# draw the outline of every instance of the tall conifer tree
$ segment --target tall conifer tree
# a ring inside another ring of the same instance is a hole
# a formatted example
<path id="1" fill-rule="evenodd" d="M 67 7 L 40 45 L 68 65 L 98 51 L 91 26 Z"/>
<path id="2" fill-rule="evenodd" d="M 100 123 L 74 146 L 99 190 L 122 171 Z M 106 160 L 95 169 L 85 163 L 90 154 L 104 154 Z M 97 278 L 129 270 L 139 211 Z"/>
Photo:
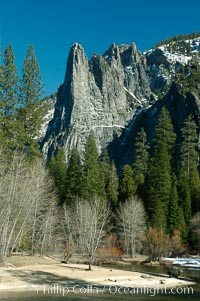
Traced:
<path id="1" fill-rule="evenodd" d="M 117 203 L 118 195 L 118 179 L 117 172 L 114 161 L 110 162 L 107 151 L 105 148 L 102 152 L 100 166 L 102 175 L 103 175 L 106 197 L 109 202 L 113 207 L 114 208 Z"/>
<path id="2" fill-rule="evenodd" d="M 160 112 L 158 118 L 155 130 L 155 133 L 153 141 L 153 153 L 156 149 L 158 150 L 163 144 L 166 145 L 167 151 L 170 157 L 170 161 L 172 158 L 173 152 L 174 152 L 176 136 L 174 132 L 173 124 L 168 110 L 164 107 L 163 107 Z"/>
<path id="3" fill-rule="evenodd" d="M 56 188 L 57 186 L 60 202 L 61 203 L 63 203 L 65 201 L 66 197 L 66 171 L 67 169 L 65 157 L 64 150 L 63 148 L 59 148 L 56 155 L 51 157 L 50 161 L 48 166 L 50 173 L 54 179 L 55 183 Z"/>
<path id="4" fill-rule="evenodd" d="M 147 171 L 149 155 L 148 151 L 149 147 L 147 144 L 147 139 L 146 134 L 143 128 L 138 132 L 138 133 L 136 137 L 135 146 L 135 152 L 133 168 L 135 182 L 137 187 L 142 184 L 144 183 L 145 178 Z"/>
<path id="5" fill-rule="evenodd" d="M 74 148 L 71 153 L 71 155 L 67 166 L 66 179 L 66 188 L 65 186 L 66 192 L 66 200 L 67 202 L 71 202 L 75 200 L 77 197 L 81 197 L 83 192 L 83 181 L 82 168 L 79 154 L 77 149 Z"/>
<path id="6" fill-rule="evenodd" d="M 0 83 L 1 87 L 1 109 L 0 111 L 1 117 L 4 116 L 6 117 L 11 115 L 15 110 L 18 103 L 18 91 L 19 79 L 17 69 L 14 62 L 15 59 L 13 51 L 11 46 L 9 44 L 6 49 L 4 55 L 4 63 L 2 66 L 1 79 Z"/>
<path id="7" fill-rule="evenodd" d="M 118 197 L 118 191 L 119 181 L 118 179 L 116 167 L 114 161 L 112 161 L 110 167 L 109 180 L 106 189 L 106 194 L 107 198 L 110 203 L 113 209 L 117 205 Z"/>
<path id="8" fill-rule="evenodd" d="M 22 78 L 20 88 L 20 103 L 19 116 L 21 124 L 21 132 L 22 142 L 30 152 L 34 152 L 37 148 L 37 144 L 35 142 L 41 128 L 44 112 L 44 107 L 38 104 L 43 93 L 43 88 L 44 86 L 42 82 L 39 65 L 35 55 L 33 46 L 30 46 L 28 50 L 22 66 Z"/>
<path id="9" fill-rule="evenodd" d="M 192 206 L 194 213 L 200 210 L 200 182 L 198 168 L 197 163 L 198 165 L 198 157 L 197 146 L 198 140 L 197 131 L 197 127 L 191 115 L 185 120 L 181 133 L 182 135 L 182 141 L 180 147 L 180 156 L 179 185 L 181 192 L 185 191 L 186 195 L 189 193 L 191 194 L 191 205 L 188 203 L 187 207 L 190 211 Z M 182 181 L 182 178 L 186 178 L 187 178 L 189 185 L 190 192 L 186 193 L 185 188 L 180 186 L 187 180 Z M 191 212 L 186 212 L 186 219 L 188 223 L 189 217 L 191 216 Z M 189 197 L 185 197 L 189 201 Z"/>
<path id="10" fill-rule="evenodd" d="M 16 146 L 17 132 L 16 109 L 18 104 L 19 80 L 17 69 L 14 60 L 15 60 L 13 51 L 11 46 L 8 45 L 4 53 L 4 62 L 1 67 L 0 74 L 0 118 L 1 120 L 0 125 L 1 135 L 3 139 L 5 147 L 12 148 Z"/>
<path id="11" fill-rule="evenodd" d="M 186 227 L 185 220 L 182 208 L 179 205 L 179 198 L 177 188 L 177 182 L 175 174 L 173 174 L 172 177 L 172 186 L 171 195 L 169 203 L 168 222 L 168 230 L 170 235 L 174 235 L 174 231 L 178 230 L 182 233 L 182 237 L 186 238 L 185 237 L 187 232 L 186 229 Z"/>
<path id="12" fill-rule="evenodd" d="M 178 185 L 179 203 L 180 207 L 182 208 L 185 220 L 186 225 L 188 225 L 191 217 L 191 194 L 190 190 L 189 181 L 186 175 L 184 173 L 180 175 L 179 174 Z"/>
<path id="13" fill-rule="evenodd" d="M 189 180 L 190 180 L 193 169 L 197 167 L 198 156 L 197 149 L 197 144 L 198 140 L 197 133 L 197 127 L 191 115 L 184 121 L 183 127 L 181 131 L 182 141 L 180 148 L 180 168 L 181 172 L 184 172 Z"/>
<path id="14" fill-rule="evenodd" d="M 121 175 L 119 179 L 119 200 L 121 201 L 125 201 L 129 199 L 131 197 L 135 195 L 136 191 L 136 187 L 133 174 L 133 171 L 130 165 L 127 164 L 123 166 L 121 171 Z"/>
<path id="15" fill-rule="evenodd" d="M 175 140 L 175 136 L 171 119 L 168 111 L 164 107 L 159 114 L 155 130 L 152 149 L 152 158 L 151 158 L 145 184 L 145 189 L 146 193 L 145 198 L 146 206 L 149 217 L 150 225 L 159 229 L 167 230 L 167 219 L 168 209 L 171 193 L 172 186 L 171 177 L 172 170 L 171 167 L 172 156 L 174 149 Z"/>
<path id="16" fill-rule="evenodd" d="M 169 156 L 165 146 L 163 145 L 159 152 L 158 149 L 154 154 L 150 162 L 150 166 L 148 172 L 145 185 L 146 195 L 145 200 L 151 226 L 160 229 L 166 230 L 167 226 L 167 217 L 168 207 L 170 199 L 171 189 L 171 169 Z"/>
<path id="17" fill-rule="evenodd" d="M 84 160 L 83 168 L 84 188 L 83 195 L 86 199 L 90 199 L 92 196 L 96 195 L 105 198 L 104 181 L 103 176 L 100 169 L 100 165 L 98 151 L 95 142 L 93 134 L 94 133 L 90 133 L 85 147 Z"/>

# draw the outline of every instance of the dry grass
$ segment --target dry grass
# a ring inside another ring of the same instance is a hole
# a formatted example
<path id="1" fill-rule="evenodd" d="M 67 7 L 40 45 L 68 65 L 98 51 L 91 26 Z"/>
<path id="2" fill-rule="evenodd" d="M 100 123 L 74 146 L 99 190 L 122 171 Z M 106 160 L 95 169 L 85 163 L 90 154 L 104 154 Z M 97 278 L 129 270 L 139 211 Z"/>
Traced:
<path id="1" fill-rule="evenodd" d="M 46 265 L 51 264 L 51 265 L 55 263 L 55 264 L 59 262 L 51 258 L 47 257 L 27 256 L 11 256 L 13 257 L 8 257 L 6 261 L 6 264 L 11 265 L 18 267 L 32 265 Z"/>

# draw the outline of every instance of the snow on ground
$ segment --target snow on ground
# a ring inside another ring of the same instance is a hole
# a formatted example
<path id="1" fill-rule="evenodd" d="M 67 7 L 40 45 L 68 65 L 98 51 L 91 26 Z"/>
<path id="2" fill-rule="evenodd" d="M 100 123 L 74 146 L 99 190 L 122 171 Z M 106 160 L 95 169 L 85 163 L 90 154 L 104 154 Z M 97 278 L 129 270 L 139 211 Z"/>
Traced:
<path id="1" fill-rule="evenodd" d="M 164 45 L 157 47 L 159 49 L 164 52 L 163 53 L 164 55 L 170 63 L 174 64 L 177 62 L 179 62 L 184 65 L 187 64 L 192 59 L 193 55 L 194 54 L 199 52 L 200 48 L 200 37 L 197 38 L 188 40 L 186 40 L 178 41 L 179 47 L 180 49 L 175 50 L 176 51 L 171 52 L 168 50 L 169 46 L 169 44 Z M 187 43 L 190 45 L 191 55 L 189 55 L 181 53 L 181 44 L 184 42 Z M 156 49 L 150 49 L 149 51 L 145 52 L 145 54 L 149 54 L 153 52 Z"/>
<path id="2" fill-rule="evenodd" d="M 126 127 L 119 125 L 97 125 L 95 126 L 94 126 L 90 129 L 101 128 L 122 128 L 122 129 Z"/>
<path id="3" fill-rule="evenodd" d="M 124 86 L 124 90 L 130 95 L 139 103 L 142 105 L 142 101 L 140 100 L 131 92 L 125 87 Z"/>
<path id="4" fill-rule="evenodd" d="M 200 258 L 162 258 L 163 261 L 171 261 L 173 265 L 177 265 L 182 267 L 199 268 L 200 268 Z"/>
<path id="5" fill-rule="evenodd" d="M 46 133 L 49 122 L 53 119 L 55 109 L 54 111 L 54 108 L 53 108 L 48 111 L 47 112 L 47 113 L 44 118 L 44 121 L 41 128 L 40 132 L 40 136 L 43 137 L 45 134 Z"/>
<path id="6" fill-rule="evenodd" d="M 170 63 L 172 63 L 181 62 L 179 63 L 186 65 L 184 64 L 188 64 L 188 63 L 192 58 L 192 56 L 188 56 L 180 53 L 175 53 L 165 52 L 165 55 Z"/>

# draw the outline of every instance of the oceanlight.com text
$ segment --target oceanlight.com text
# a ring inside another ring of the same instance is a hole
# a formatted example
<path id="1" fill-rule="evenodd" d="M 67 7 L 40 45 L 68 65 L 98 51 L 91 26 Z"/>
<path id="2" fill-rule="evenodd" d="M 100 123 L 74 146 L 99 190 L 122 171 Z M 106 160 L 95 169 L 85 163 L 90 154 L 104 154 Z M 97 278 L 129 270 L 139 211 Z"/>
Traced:
<path id="1" fill-rule="evenodd" d="M 164 287 L 142 287 L 138 288 L 132 287 L 124 287 L 115 285 L 109 286 L 97 286 L 89 285 L 81 286 L 83 285 L 65 286 L 56 284 L 54 285 L 41 285 L 37 287 L 37 294 L 54 295 L 60 295 L 64 296 L 71 293 L 78 294 L 99 294 L 108 293 L 114 295 L 147 295 L 151 296 L 162 295 L 193 295 L 193 287 L 174 287 L 170 288 Z"/>

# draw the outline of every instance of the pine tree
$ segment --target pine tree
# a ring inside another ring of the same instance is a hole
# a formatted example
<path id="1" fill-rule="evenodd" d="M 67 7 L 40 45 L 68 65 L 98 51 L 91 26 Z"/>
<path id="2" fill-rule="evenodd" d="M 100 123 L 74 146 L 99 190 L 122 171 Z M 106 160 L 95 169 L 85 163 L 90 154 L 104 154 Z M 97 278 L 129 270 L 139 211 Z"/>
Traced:
<path id="1" fill-rule="evenodd" d="M 18 105 L 17 99 L 18 101 L 18 87 L 19 79 L 17 69 L 15 65 L 14 60 L 15 60 L 13 51 L 11 46 L 9 44 L 6 49 L 4 55 L 4 63 L 2 67 L 1 79 L 0 83 L 1 87 L 1 108 L 0 112 L 1 116 L 5 116 L 6 117 L 11 115 L 15 110 L 17 103 Z"/>
<path id="2" fill-rule="evenodd" d="M 191 175 L 191 173 L 194 167 L 197 167 L 198 154 L 197 151 L 197 144 L 198 140 L 197 135 L 197 127 L 191 116 L 189 116 L 185 121 L 183 127 L 181 131 L 182 141 L 180 148 L 180 168 L 182 172 L 186 173 L 187 178 L 190 179 Z"/>
<path id="3" fill-rule="evenodd" d="M 190 115 L 185 121 L 183 127 L 181 131 L 182 137 L 182 141 L 180 147 L 180 163 L 179 176 L 180 178 L 185 177 L 188 179 L 191 196 L 191 200 L 192 204 L 191 204 L 194 213 L 198 211 L 195 211 L 200 209 L 200 182 L 197 163 L 198 163 L 198 157 L 197 146 L 198 140 L 197 131 L 197 127 L 194 121 Z M 191 216 L 188 211 L 187 216 L 188 214 L 187 221 L 190 215 Z"/>
<path id="4" fill-rule="evenodd" d="M 150 161 L 144 188 L 145 192 L 146 190 L 145 197 L 146 207 L 149 217 L 149 221 L 151 226 L 161 229 L 166 230 L 167 228 L 167 219 L 168 209 L 171 193 L 172 183 L 171 179 L 172 167 L 171 169 L 172 156 L 174 149 L 175 140 L 175 136 L 171 119 L 168 111 L 164 107 L 158 116 L 158 120 L 156 125 L 152 148 L 152 156 Z"/>
<path id="5" fill-rule="evenodd" d="M 25 57 L 22 68 L 22 78 L 20 86 L 20 101 L 19 118 L 21 125 L 21 136 L 22 144 L 26 145 L 26 150 L 37 153 L 37 145 L 35 141 L 38 136 L 40 131 L 44 113 L 44 107 L 39 104 L 41 97 L 43 93 L 43 85 L 41 77 L 39 65 L 35 55 L 33 46 L 30 46 Z"/>
<path id="6" fill-rule="evenodd" d="M 113 209 L 114 209 L 117 204 L 118 198 L 118 190 L 119 184 L 116 167 L 114 161 L 112 161 L 110 167 L 109 180 L 106 189 L 105 188 L 107 198 L 111 205 Z"/>
<path id="7" fill-rule="evenodd" d="M 169 204 L 168 223 L 168 231 L 171 236 L 175 233 L 173 232 L 179 229 L 182 234 L 183 237 L 187 236 L 186 235 L 186 226 L 183 211 L 181 207 L 179 205 L 179 198 L 177 188 L 177 182 L 175 174 L 173 174 L 172 177 L 172 185 L 171 196 Z"/>
<path id="8" fill-rule="evenodd" d="M 144 183 L 145 178 L 147 171 L 149 155 L 148 151 L 149 147 L 147 144 L 147 141 L 146 134 L 143 128 L 138 132 L 138 133 L 136 137 L 135 146 L 135 151 L 134 162 L 133 166 L 134 176 L 135 182 L 137 187 Z"/>
<path id="9" fill-rule="evenodd" d="M 123 166 L 121 171 L 121 175 L 119 179 L 119 200 L 123 202 L 127 200 L 131 197 L 135 195 L 136 191 L 136 187 L 133 174 L 133 171 L 130 165 L 127 164 Z"/>
<path id="10" fill-rule="evenodd" d="M 18 89 L 19 79 L 17 69 L 15 65 L 14 60 L 15 60 L 13 51 L 11 46 L 9 45 L 6 49 L 4 53 L 4 63 L 1 67 L 0 74 L 0 123 L 1 136 L 5 138 L 3 138 L 4 144 L 8 149 L 12 148 L 16 146 L 17 133 L 16 128 L 17 130 L 16 113 L 16 108 L 18 104 Z"/>
<path id="11" fill-rule="evenodd" d="M 113 208 L 116 206 L 118 198 L 118 179 L 117 172 L 114 161 L 110 162 L 107 151 L 105 148 L 102 152 L 101 156 L 101 160 L 100 164 L 101 172 L 103 176 L 104 182 L 104 187 L 107 199 Z"/>
<path id="12" fill-rule="evenodd" d="M 179 225 L 180 221 L 178 216 L 179 212 L 179 204 L 178 206 L 179 199 L 176 184 L 177 186 L 175 176 L 173 173 L 172 185 L 171 194 L 169 205 L 168 223 L 168 230 L 171 235 L 173 234 L 174 230 L 178 230 L 179 229 Z"/>
<path id="13" fill-rule="evenodd" d="M 104 181 L 102 173 L 100 169 L 100 165 L 98 152 L 97 149 L 94 138 L 93 133 L 91 133 L 88 138 L 87 141 L 85 148 L 84 159 L 83 170 L 84 188 L 83 195 L 86 199 L 90 199 L 91 197 L 96 195 L 105 198 Z"/>
<path id="14" fill-rule="evenodd" d="M 145 186 L 146 194 L 145 199 L 148 215 L 149 215 L 150 225 L 158 229 L 166 230 L 167 226 L 167 220 L 166 218 L 168 210 L 168 206 L 170 198 L 171 190 L 171 173 L 170 158 L 167 151 L 166 146 L 163 145 L 159 152 L 158 149 L 154 154 L 151 160 L 146 180 Z"/>
<path id="15" fill-rule="evenodd" d="M 191 195 L 189 183 L 187 176 L 183 173 L 184 174 L 179 175 L 178 182 L 178 188 L 179 200 L 179 204 L 183 211 L 185 221 L 186 225 L 188 225 L 191 218 Z"/>
<path id="16" fill-rule="evenodd" d="M 59 148 L 56 155 L 51 157 L 51 158 L 48 165 L 49 171 L 52 176 L 53 177 L 55 182 L 55 186 L 57 187 L 60 201 L 61 204 L 65 201 L 66 197 L 66 172 L 67 168 L 66 163 L 65 156 L 63 148 Z"/>
<path id="17" fill-rule="evenodd" d="M 192 213 L 195 214 L 195 213 L 200 211 L 200 182 L 198 169 L 195 167 L 191 170 L 190 179 L 190 185 L 191 197 L 191 201 Z"/>
<path id="18" fill-rule="evenodd" d="M 105 149 L 103 149 L 103 150 L 100 157 L 100 168 L 103 178 L 105 188 L 105 192 L 106 191 L 108 184 L 109 186 L 110 174 L 110 161 L 107 150 Z"/>
<path id="19" fill-rule="evenodd" d="M 67 166 L 66 181 L 65 190 L 66 188 L 66 200 L 67 202 L 71 202 L 75 200 L 77 197 L 81 197 L 82 195 L 83 185 L 83 181 L 82 168 L 79 154 L 77 149 L 74 148 L 71 153 L 71 155 Z"/>
<path id="20" fill-rule="evenodd" d="M 176 135 L 175 135 L 173 126 L 172 122 L 171 117 L 168 110 L 164 107 L 163 107 L 160 112 L 158 118 L 155 130 L 155 133 L 153 141 L 153 151 L 160 148 L 160 145 L 161 147 L 163 143 L 166 145 L 168 154 L 170 155 L 170 161 L 172 158 L 175 146 Z"/>

